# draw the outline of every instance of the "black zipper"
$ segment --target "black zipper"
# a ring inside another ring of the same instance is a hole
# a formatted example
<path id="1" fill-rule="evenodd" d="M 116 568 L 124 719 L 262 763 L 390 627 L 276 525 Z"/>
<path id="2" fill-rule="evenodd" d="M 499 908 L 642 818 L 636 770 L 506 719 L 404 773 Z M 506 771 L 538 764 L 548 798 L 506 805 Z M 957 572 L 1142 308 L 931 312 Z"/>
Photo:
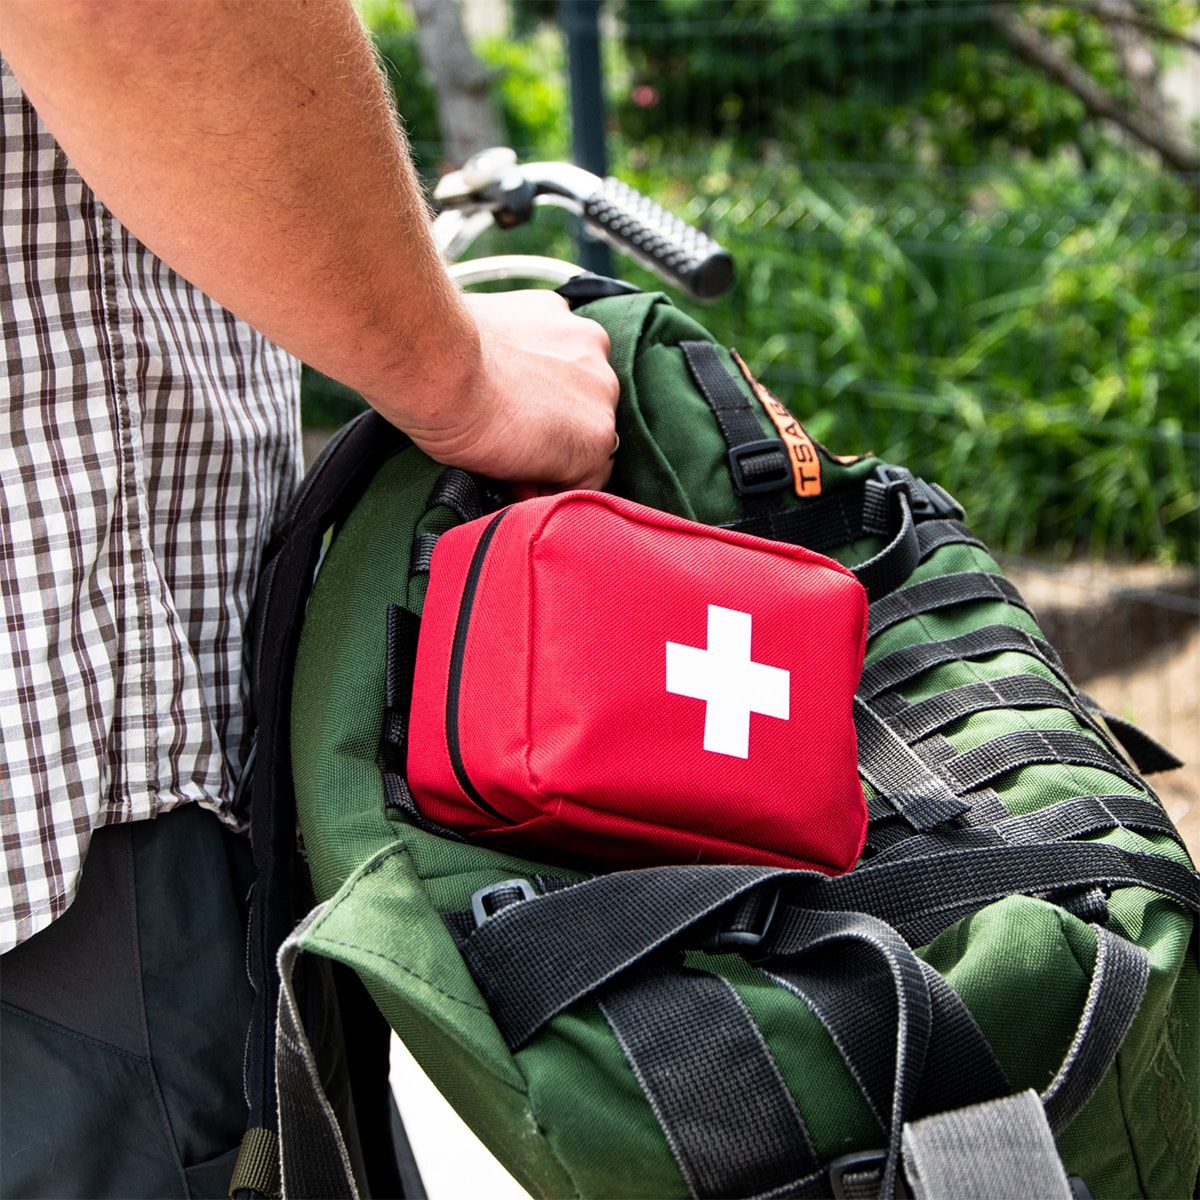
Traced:
<path id="1" fill-rule="evenodd" d="M 459 688 L 471 613 L 478 584 L 487 550 L 501 520 L 510 509 L 502 509 L 490 522 L 482 534 L 473 554 L 464 587 L 457 620 L 450 663 L 446 712 L 446 739 L 452 766 L 460 787 L 477 806 L 505 824 L 515 823 L 489 804 L 479 792 L 468 776 L 462 757 L 459 735 Z"/>

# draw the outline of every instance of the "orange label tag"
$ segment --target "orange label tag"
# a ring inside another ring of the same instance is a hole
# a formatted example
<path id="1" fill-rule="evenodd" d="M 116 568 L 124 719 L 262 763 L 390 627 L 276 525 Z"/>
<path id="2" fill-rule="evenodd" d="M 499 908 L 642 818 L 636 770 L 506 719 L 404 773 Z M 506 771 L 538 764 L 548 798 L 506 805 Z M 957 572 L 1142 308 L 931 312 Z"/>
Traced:
<path id="1" fill-rule="evenodd" d="M 755 379 L 737 352 L 732 350 L 732 355 L 775 427 L 788 452 L 796 494 L 804 499 L 820 495 L 822 490 L 821 463 L 814 443 L 797 419 L 769 390 Z"/>

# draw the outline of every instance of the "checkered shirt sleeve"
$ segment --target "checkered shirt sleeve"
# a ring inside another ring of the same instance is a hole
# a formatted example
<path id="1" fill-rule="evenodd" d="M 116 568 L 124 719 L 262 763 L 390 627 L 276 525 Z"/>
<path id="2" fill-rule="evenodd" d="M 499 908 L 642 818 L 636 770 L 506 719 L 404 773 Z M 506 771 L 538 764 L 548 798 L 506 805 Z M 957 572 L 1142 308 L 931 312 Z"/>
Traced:
<path id="1" fill-rule="evenodd" d="M 117 222 L 72 168 L 0 59 L 0 320 L 4 361 L 0 384 L 0 744 L 0 953 L 34 933 L 62 913 L 74 894 L 91 831 L 100 825 L 147 818 L 190 801 L 226 817 L 246 749 L 242 639 L 258 563 L 273 521 L 296 485 L 299 464 L 298 363 L 168 269 Z"/>

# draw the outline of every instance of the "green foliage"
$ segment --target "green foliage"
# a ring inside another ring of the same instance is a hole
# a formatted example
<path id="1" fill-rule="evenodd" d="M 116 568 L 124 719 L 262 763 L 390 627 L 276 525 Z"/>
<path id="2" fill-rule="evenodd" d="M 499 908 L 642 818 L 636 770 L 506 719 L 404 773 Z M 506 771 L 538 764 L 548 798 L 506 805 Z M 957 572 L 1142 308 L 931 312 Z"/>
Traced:
<path id="1" fill-rule="evenodd" d="M 474 47 L 482 62 L 495 73 L 495 97 L 512 146 L 525 157 L 562 158 L 570 149 L 562 39 L 548 25 L 533 25 L 520 40 L 491 38 Z M 416 24 L 410 9 L 400 0 L 369 0 L 361 9 L 380 56 L 385 75 L 413 147 L 419 167 L 433 174 L 443 159 L 435 89 L 419 54 Z"/>
<path id="2" fill-rule="evenodd" d="M 729 138 L 743 155 L 756 155 L 776 144 L 801 160 L 853 159 L 966 167 L 1007 155 L 1050 158 L 1069 145 L 1091 167 L 1110 144 L 1105 131 L 1088 118 L 1081 102 L 1042 72 L 1018 59 L 991 20 L 993 0 L 626 0 L 620 9 L 631 85 L 617 100 L 622 131 L 632 144 L 678 146 L 692 136 Z M 1089 6 L 1022 2 L 1011 6 L 1103 86 L 1120 97 L 1126 87 L 1108 29 Z M 1189 30 L 1200 17 L 1196 0 L 1166 0 L 1154 8 L 1154 19 L 1168 29 Z"/>
<path id="3" fill-rule="evenodd" d="M 675 206 L 706 222 L 742 266 L 736 293 L 700 316 L 722 340 L 731 341 L 818 438 L 842 453 L 871 449 L 946 485 L 967 506 L 974 527 L 996 547 L 1119 552 L 1166 561 L 1196 561 L 1200 496 L 1200 265 L 1194 219 L 1146 212 L 1162 195 L 1162 182 L 1153 171 L 1084 178 L 1069 159 L 997 173 L 965 203 L 933 177 L 904 179 L 905 203 L 888 204 L 842 174 L 817 175 L 793 165 L 762 166 L 727 158 L 690 199 L 676 193 Z M 678 171 L 662 166 L 627 176 L 659 197 L 677 189 Z"/>
<path id="4" fill-rule="evenodd" d="M 551 26 L 534 26 L 522 40 L 489 39 L 476 48 L 481 59 L 497 73 L 497 95 L 512 145 L 523 158 L 560 159 L 569 156 L 570 138 L 562 39 Z"/>

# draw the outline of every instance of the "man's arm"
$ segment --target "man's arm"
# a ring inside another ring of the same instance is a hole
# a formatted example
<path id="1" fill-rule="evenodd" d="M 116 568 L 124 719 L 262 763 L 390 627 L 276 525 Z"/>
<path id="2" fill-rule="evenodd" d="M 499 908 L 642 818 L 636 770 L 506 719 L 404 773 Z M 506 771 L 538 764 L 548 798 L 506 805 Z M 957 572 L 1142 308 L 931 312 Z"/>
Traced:
<path id="1" fill-rule="evenodd" d="M 559 297 L 539 292 L 464 297 L 447 277 L 430 237 L 426 208 L 360 22 L 346 0 L 0 0 L 0 47 L 35 107 L 87 182 L 123 224 L 183 276 L 298 357 L 356 389 L 435 457 L 504 478 L 597 487 L 607 478 L 618 384 L 606 362 L 607 338 L 598 325 L 569 315 Z"/>

